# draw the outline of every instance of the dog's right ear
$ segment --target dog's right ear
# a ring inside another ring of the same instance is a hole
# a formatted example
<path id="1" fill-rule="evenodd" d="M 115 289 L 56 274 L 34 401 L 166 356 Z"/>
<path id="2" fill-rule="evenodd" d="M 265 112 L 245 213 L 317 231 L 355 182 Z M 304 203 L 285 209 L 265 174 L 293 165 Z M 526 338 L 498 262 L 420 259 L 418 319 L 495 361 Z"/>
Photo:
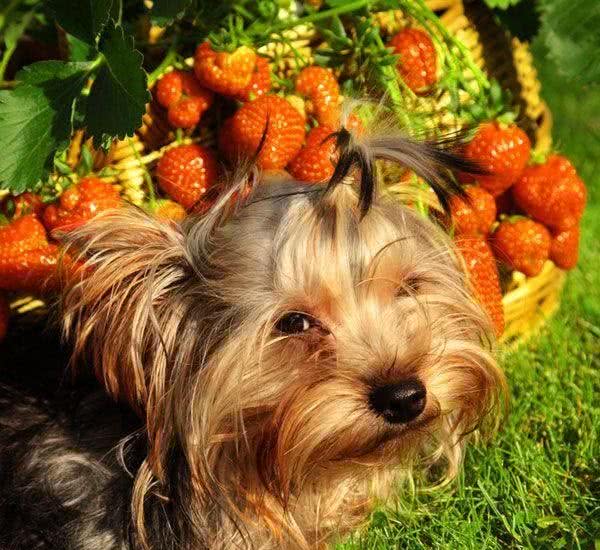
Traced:
<path id="1" fill-rule="evenodd" d="M 115 398 L 128 402 L 139 412 L 155 407 L 163 395 L 172 364 L 170 360 L 178 351 L 178 341 L 182 336 L 182 318 L 185 313 L 185 290 L 191 278 L 192 267 L 186 247 L 184 234 L 179 226 L 158 220 L 139 209 L 123 208 L 101 213 L 81 227 L 63 236 L 67 253 L 81 266 L 68 283 L 62 298 L 64 332 L 74 343 L 73 362 L 83 359 L 92 362 L 97 376 Z"/>

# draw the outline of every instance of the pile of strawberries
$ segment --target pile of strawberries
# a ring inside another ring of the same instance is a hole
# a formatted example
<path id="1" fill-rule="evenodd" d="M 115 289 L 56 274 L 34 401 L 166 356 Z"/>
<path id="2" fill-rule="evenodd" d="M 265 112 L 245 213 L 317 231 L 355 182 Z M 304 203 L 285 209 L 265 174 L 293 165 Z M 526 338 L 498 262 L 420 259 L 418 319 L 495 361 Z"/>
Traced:
<path id="1" fill-rule="evenodd" d="M 340 85 L 331 70 L 317 66 L 304 67 L 295 77 L 293 94 L 287 97 L 274 93 L 269 62 L 250 47 L 242 46 L 231 52 L 216 52 L 207 41 L 196 48 L 192 70 L 175 69 L 160 78 L 153 90 L 153 101 L 174 129 L 183 129 L 189 136 L 210 114 L 219 128 L 216 150 L 196 143 L 170 146 L 156 164 L 153 176 L 164 197 L 145 205 L 158 217 L 179 221 L 189 213 L 205 212 L 214 194 L 208 192 L 219 181 L 222 163 L 234 165 L 239 158 L 254 158 L 263 170 L 285 170 L 295 179 L 309 183 L 326 181 L 333 174 L 337 151 L 330 135 L 340 127 Z M 488 309 L 499 335 L 504 327 L 498 264 L 534 277 L 549 257 L 561 268 L 571 269 L 577 261 L 578 225 L 585 203 L 585 188 L 568 159 L 552 154 L 541 164 L 531 164 L 529 139 L 517 126 L 494 121 L 481 125 L 472 140 L 465 146 L 464 154 L 487 171 L 482 175 L 456 174 L 467 187 L 468 201 L 455 199 L 452 204 L 452 229 L 467 266 L 475 292 Z M 1 205 L 7 223 L 0 226 L 0 340 L 5 332 L 8 307 L 3 291 L 23 291 L 39 294 L 59 286 L 57 267 L 61 260 L 54 236 L 79 226 L 101 211 L 124 204 L 116 188 L 92 174 L 68 187 L 58 199 L 48 205 L 31 192 L 6 199 Z M 397 71 L 404 85 L 418 95 L 428 94 L 438 80 L 437 52 L 427 32 L 408 27 L 391 38 L 388 45 L 398 56 Z M 356 116 L 345 123 L 360 132 L 361 121 Z"/>
<path id="2" fill-rule="evenodd" d="M 482 124 L 464 150 L 465 156 L 480 165 L 486 173 L 481 175 L 459 174 L 459 179 L 466 184 L 467 201 L 455 197 L 451 204 L 453 228 L 456 241 L 464 257 L 475 291 L 490 313 L 498 334 L 502 333 L 504 324 L 502 312 L 499 266 L 501 271 L 519 271 L 529 277 L 538 276 L 547 260 L 552 260 L 557 267 L 568 270 L 574 268 L 578 260 L 579 224 L 586 204 L 586 187 L 567 158 L 558 154 L 551 154 L 542 162 L 533 162 L 531 158 L 531 144 L 526 134 L 515 125 L 495 121 Z"/>

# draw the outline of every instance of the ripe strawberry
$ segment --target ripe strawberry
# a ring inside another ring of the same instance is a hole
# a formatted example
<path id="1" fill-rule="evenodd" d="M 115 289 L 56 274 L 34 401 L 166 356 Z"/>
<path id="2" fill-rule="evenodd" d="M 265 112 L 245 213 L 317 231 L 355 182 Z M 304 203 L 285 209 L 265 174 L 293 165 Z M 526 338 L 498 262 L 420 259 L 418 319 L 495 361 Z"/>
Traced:
<path id="1" fill-rule="evenodd" d="M 487 235 L 496 218 L 496 204 L 493 196 L 479 186 L 471 186 L 466 189 L 467 197 L 467 202 L 458 197 L 453 197 L 450 202 L 451 215 L 456 234 L 469 235 Z"/>
<path id="2" fill-rule="evenodd" d="M 216 181 L 218 169 L 216 157 L 212 151 L 199 145 L 192 144 L 179 146 L 166 151 L 158 163 L 156 170 L 159 186 L 165 192 L 174 200 L 183 206 L 186 210 L 190 210 Z"/>
<path id="3" fill-rule="evenodd" d="M 580 230 L 578 225 L 564 231 L 553 233 L 550 250 L 550 259 L 554 262 L 557 267 L 567 270 L 573 269 L 578 262 Z"/>
<path id="4" fill-rule="evenodd" d="M 464 157 L 480 165 L 488 174 L 476 176 L 478 183 L 495 197 L 501 194 L 515 183 L 520 176 L 528 161 L 531 148 L 530 140 L 524 132 L 514 124 L 507 126 L 495 122 L 481 124 L 473 138 L 466 146 L 464 150 Z M 462 174 L 460 176 L 462 181 L 470 181 L 473 176 Z"/>
<path id="5" fill-rule="evenodd" d="M 256 63 L 249 85 L 240 92 L 234 95 L 235 98 L 241 101 L 249 101 L 265 94 L 271 89 L 271 70 L 267 59 L 261 56 L 257 56 Z"/>
<path id="6" fill-rule="evenodd" d="M 159 104 L 166 108 L 180 100 L 182 95 L 183 82 L 182 71 L 175 70 L 166 74 L 159 79 L 156 85 L 156 90 L 154 95 Z"/>
<path id="7" fill-rule="evenodd" d="M 24 291 L 39 292 L 55 288 L 58 282 L 57 271 L 59 252 L 57 246 L 48 243 L 46 232 L 42 224 L 32 213 L 15 220 L 6 226 L 0 227 L 0 289 L 14 291 Z"/>
<path id="8" fill-rule="evenodd" d="M 155 216 L 160 219 L 170 221 L 181 221 L 187 216 L 186 210 L 178 203 L 167 199 L 158 201 L 158 202 L 154 211 Z"/>
<path id="9" fill-rule="evenodd" d="M 301 181 L 312 182 L 322 182 L 328 180 L 333 174 L 335 167 L 336 145 L 335 136 L 331 136 L 334 130 L 324 126 L 319 126 L 310 130 L 306 138 L 306 144 L 288 165 L 287 169 L 290 175 L 296 179 Z"/>
<path id="10" fill-rule="evenodd" d="M 58 204 L 53 204 L 47 207 L 43 215 L 43 223 L 49 231 L 59 230 L 66 231 L 71 230 L 81 225 L 102 211 L 120 207 L 122 203 L 118 192 L 112 185 L 93 176 L 89 176 L 80 180 L 78 184 L 71 186 L 61 195 Z"/>
<path id="11" fill-rule="evenodd" d="M 406 28 L 394 35 L 388 45 L 394 49 L 394 53 L 399 54 L 397 67 L 403 80 L 412 91 L 418 94 L 426 93 L 437 80 L 437 56 L 435 47 L 429 35 L 424 31 L 414 28 Z"/>
<path id="12" fill-rule="evenodd" d="M 551 239 L 550 234 L 544 226 L 526 218 L 514 218 L 502 221 L 492 237 L 492 246 L 497 258 L 511 268 L 520 271 L 526 275 L 532 277 L 540 273 L 545 262 L 549 258 Z"/>
<path id="13" fill-rule="evenodd" d="M 8 299 L 4 293 L 0 293 L 0 343 L 4 339 L 7 334 L 10 314 Z"/>
<path id="14" fill-rule="evenodd" d="M 297 153 L 301 147 L 305 135 L 304 120 L 300 114 L 291 104 L 281 97 L 273 95 L 265 95 L 245 104 L 223 125 L 219 138 L 219 145 L 221 150 L 228 159 L 234 160 L 238 157 L 252 158 L 257 152 L 266 129 L 266 139 L 258 156 L 257 163 L 263 169 L 282 169 Z"/>
<path id="15" fill-rule="evenodd" d="M 40 196 L 29 192 L 28 192 L 12 197 L 8 197 L 2 204 L 2 213 L 11 219 L 15 219 L 34 212 L 39 217 L 42 213 L 44 208 L 44 204 Z"/>
<path id="16" fill-rule="evenodd" d="M 203 113 L 211 106 L 214 96 L 213 92 L 201 86 L 193 74 L 189 72 L 175 70 L 162 77 L 157 84 L 156 99 L 163 107 L 168 108 L 168 121 L 175 128 L 192 128 L 199 122 Z"/>
<path id="17" fill-rule="evenodd" d="M 14 219 L 11 223 L 0 227 L 0 250 L 3 254 L 7 254 L 13 256 L 17 256 L 26 251 L 37 249 L 46 245 L 48 241 L 46 231 L 44 227 L 34 214 L 30 214 Z"/>
<path id="18" fill-rule="evenodd" d="M 550 156 L 544 164 L 526 167 L 517 183 L 512 187 L 512 195 L 518 206 L 535 219 L 557 230 L 565 230 L 577 225 L 582 216 L 586 202 L 586 188 L 572 164 L 564 156 L 554 154 Z"/>
<path id="19" fill-rule="evenodd" d="M 487 312 L 493 323 L 496 336 L 500 336 L 504 329 L 504 312 L 502 302 L 502 296 L 496 262 L 490 247 L 484 237 L 476 236 L 460 236 L 455 243 L 464 260 L 467 274 L 475 296 Z"/>
<path id="20" fill-rule="evenodd" d="M 240 93 L 250 85 L 257 60 L 256 52 L 246 46 L 241 46 L 231 53 L 214 51 L 207 41 L 197 47 L 194 57 L 194 69 L 196 76 L 202 85 L 222 95 L 233 96 Z"/>
<path id="21" fill-rule="evenodd" d="M 340 110 L 339 105 L 340 91 L 339 84 L 337 80 L 330 69 L 326 69 L 318 66 L 310 66 L 301 70 L 296 80 L 296 92 L 310 100 L 304 105 L 308 114 L 312 114 L 320 125 L 332 128 L 338 128 L 340 121 Z"/>

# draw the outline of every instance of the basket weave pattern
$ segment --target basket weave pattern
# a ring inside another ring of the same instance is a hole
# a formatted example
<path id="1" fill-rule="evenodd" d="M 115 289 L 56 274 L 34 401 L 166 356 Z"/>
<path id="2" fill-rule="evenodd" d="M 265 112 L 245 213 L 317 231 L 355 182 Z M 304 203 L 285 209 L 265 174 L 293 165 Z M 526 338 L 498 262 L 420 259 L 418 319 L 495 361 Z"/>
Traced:
<path id="1" fill-rule="evenodd" d="M 519 124 L 528 133 L 535 151 L 546 152 L 551 148 L 551 115 L 540 96 L 540 85 L 527 44 L 507 35 L 494 20 L 491 12 L 480 1 L 460 0 L 426 0 L 426 4 L 436 13 L 447 30 L 465 44 L 477 66 L 499 81 L 502 87 L 511 91 L 519 109 Z M 109 167 L 112 175 L 106 179 L 117 187 L 125 199 L 139 206 L 146 197 L 150 171 L 166 150 L 179 144 L 162 108 L 150 102 L 141 126 L 132 138 L 115 142 L 107 154 L 94 152 L 94 170 Z M 507 344 L 518 342 L 535 332 L 557 308 L 566 274 L 548 261 L 538 276 L 529 279 L 518 273 L 513 273 L 503 300 L 505 316 L 505 331 L 501 339 Z M 272 59 L 272 70 L 282 77 L 287 77 L 297 61 L 291 51 L 301 52 L 303 59 L 310 61 L 318 40 L 310 26 L 291 30 L 288 37 L 293 49 L 284 44 L 268 45 L 258 50 Z M 406 18 L 399 10 L 378 13 L 376 19 L 385 35 L 392 35 L 407 24 Z M 69 165 L 76 166 L 84 137 L 80 133 L 74 136 L 67 158 Z M 44 304 L 38 300 L 21 298 L 11 305 L 16 312 L 23 313 Z M 215 140 L 208 130 L 200 130 L 200 136 L 182 138 L 184 143 L 196 142 L 212 146 Z M 439 97 L 426 99 L 439 109 L 445 100 Z M 393 180 L 393 174 L 386 174 L 385 181 Z M 453 121 L 443 120 L 444 124 L 452 127 Z"/>

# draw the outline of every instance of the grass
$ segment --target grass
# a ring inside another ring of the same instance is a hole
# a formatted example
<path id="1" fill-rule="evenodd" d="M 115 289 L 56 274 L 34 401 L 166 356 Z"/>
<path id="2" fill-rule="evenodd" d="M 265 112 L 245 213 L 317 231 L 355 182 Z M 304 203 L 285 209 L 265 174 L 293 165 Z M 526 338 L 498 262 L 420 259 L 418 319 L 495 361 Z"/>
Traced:
<path id="1" fill-rule="evenodd" d="M 569 275 L 560 310 L 539 335 L 514 351 L 505 353 L 502 359 L 511 390 L 511 410 L 507 422 L 491 445 L 469 449 L 463 473 L 451 487 L 430 493 L 422 491 L 405 495 L 395 510 L 376 510 L 368 528 L 338 546 L 339 550 L 400 548 L 404 549 L 589 548 L 600 549 L 600 175 L 600 88 L 584 89 L 564 82 L 545 58 L 542 46 L 537 42 L 534 49 L 538 59 L 544 95 L 553 112 L 555 121 L 554 136 L 557 147 L 571 158 L 589 187 L 589 204 L 583 221 L 580 263 Z"/>

